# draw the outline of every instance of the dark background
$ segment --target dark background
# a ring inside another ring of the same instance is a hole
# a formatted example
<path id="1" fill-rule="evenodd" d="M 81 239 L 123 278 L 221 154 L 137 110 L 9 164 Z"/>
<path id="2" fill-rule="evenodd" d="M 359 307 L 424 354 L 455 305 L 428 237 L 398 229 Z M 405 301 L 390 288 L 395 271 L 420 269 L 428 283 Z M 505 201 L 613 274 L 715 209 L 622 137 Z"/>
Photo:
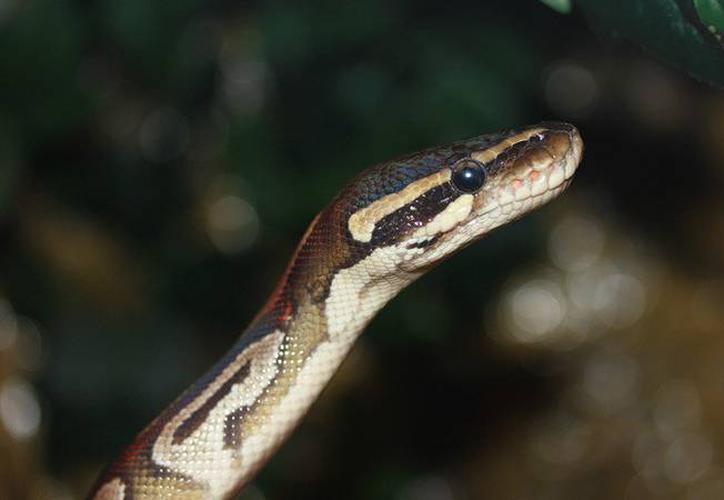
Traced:
<path id="1" fill-rule="evenodd" d="M 312 216 L 360 169 L 403 153 L 501 128 L 560 118 L 577 124 L 587 145 L 584 161 L 569 192 L 546 208 L 471 247 L 403 293 L 371 325 L 302 425 L 242 497 L 249 499 L 311 498 L 420 499 L 651 499 L 721 500 L 724 486 L 724 95 L 667 67 L 637 47 L 596 37 L 580 14 L 560 15 L 535 1 L 272 2 L 105 0 L 0 0 L 0 499 L 80 499 L 102 466 L 168 402 L 227 349 L 262 304 Z"/>

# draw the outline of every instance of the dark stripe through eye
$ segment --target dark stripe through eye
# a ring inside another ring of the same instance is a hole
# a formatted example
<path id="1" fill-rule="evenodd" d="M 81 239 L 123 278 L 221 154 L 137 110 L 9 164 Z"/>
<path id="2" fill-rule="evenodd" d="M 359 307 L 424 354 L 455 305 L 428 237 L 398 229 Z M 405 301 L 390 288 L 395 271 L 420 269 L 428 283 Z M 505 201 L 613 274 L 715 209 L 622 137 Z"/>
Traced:
<path id="1" fill-rule="evenodd" d="M 388 244 L 398 240 L 401 235 L 406 233 L 411 229 L 415 229 L 424 226 L 461 194 L 454 190 L 449 183 L 445 183 L 429 190 L 411 202 L 379 220 L 376 224 L 372 234 L 371 245 L 378 246 Z"/>

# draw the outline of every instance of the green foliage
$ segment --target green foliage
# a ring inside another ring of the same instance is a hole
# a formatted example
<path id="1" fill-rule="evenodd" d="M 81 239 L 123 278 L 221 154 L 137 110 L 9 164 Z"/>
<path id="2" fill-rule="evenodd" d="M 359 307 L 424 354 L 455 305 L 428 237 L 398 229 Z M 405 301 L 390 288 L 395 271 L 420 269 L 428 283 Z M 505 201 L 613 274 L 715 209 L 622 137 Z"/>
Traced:
<path id="1" fill-rule="evenodd" d="M 572 9 L 571 0 L 539 0 L 543 3 L 547 5 L 551 8 L 561 13 L 566 13 L 564 14 L 570 13 L 571 9 Z"/>
<path id="2" fill-rule="evenodd" d="M 700 18 L 707 26 L 710 30 L 717 33 L 721 36 L 724 31 L 724 3 L 720 0 L 694 0 L 695 7 Z"/>
<path id="3" fill-rule="evenodd" d="M 88 103 L 78 83 L 76 69 L 80 63 L 82 40 L 85 34 L 85 28 L 79 21 L 78 15 L 67 3 L 47 0 L 39 0 L 19 9 L 12 23 L 5 25 L 0 33 L 0 95 L 3 108 L 0 112 L 15 127 L 29 132 L 26 140 L 37 141 L 50 135 L 65 132 L 80 121 L 88 109 Z"/>
<path id="4" fill-rule="evenodd" d="M 689 0 L 578 0 L 577 4 L 583 11 L 594 28 L 605 34 L 630 40 L 650 50 L 660 57 L 696 78 L 720 87 L 724 87 L 724 49 L 721 43 L 710 31 L 709 26 L 714 26 L 721 30 L 722 16 L 721 3 L 717 0 L 699 0 L 695 2 L 696 12 Z"/>

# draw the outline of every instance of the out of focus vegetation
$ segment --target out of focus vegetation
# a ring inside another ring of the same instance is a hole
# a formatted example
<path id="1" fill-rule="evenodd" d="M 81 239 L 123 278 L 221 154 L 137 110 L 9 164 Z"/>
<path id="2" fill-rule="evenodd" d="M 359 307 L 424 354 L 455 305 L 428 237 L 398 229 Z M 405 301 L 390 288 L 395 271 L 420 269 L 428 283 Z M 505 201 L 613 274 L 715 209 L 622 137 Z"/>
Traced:
<path id="1" fill-rule="evenodd" d="M 587 146 L 585 160 L 568 194 L 550 206 L 467 250 L 405 292 L 374 321 L 305 422 L 245 494 L 245 498 L 479 499 L 658 499 L 721 500 L 724 489 L 724 95 L 656 62 L 633 45 L 596 38 L 579 10 L 563 16 L 537 1 L 266 2 L 106 0 L 0 0 L 0 499 L 80 499 L 104 463 L 154 415 L 229 346 L 263 302 L 310 219 L 357 170 L 396 155 L 486 131 L 549 119 L 571 120 L 581 128 Z"/>
<path id="2" fill-rule="evenodd" d="M 609 36 L 626 38 L 649 50 L 658 57 L 670 62 L 683 71 L 699 79 L 724 89 L 724 0 L 576 0 L 576 4 L 581 8 L 594 28 L 601 33 Z"/>

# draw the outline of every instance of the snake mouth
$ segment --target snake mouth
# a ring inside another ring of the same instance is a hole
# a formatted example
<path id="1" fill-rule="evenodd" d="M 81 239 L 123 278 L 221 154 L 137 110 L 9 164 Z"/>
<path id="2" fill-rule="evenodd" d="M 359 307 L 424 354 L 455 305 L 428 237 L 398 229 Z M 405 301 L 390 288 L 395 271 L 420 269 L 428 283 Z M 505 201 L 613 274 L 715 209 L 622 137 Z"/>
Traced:
<path id="1" fill-rule="evenodd" d="M 559 195 L 569 185 L 582 157 L 583 145 L 580 135 L 574 126 L 563 123 L 544 123 L 524 131 L 525 137 L 515 142 L 508 141 L 504 150 L 485 164 L 489 178 L 483 189 L 477 193 L 465 195 L 472 198 L 468 215 L 450 228 L 433 235 L 423 234 L 420 238 L 408 242 L 406 260 L 401 266 L 405 271 L 417 271 L 435 266 L 450 255 L 464 248 L 498 227 L 521 217 Z M 491 154 L 482 151 L 481 156 Z"/>
<path id="2" fill-rule="evenodd" d="M 568 187 L 582 157 L 583 143 L 578 130 L 571 125 L 560 123 L 548 123 L 537 126 L 536 133 L 526 140 L 509 148 L 497 158 L 492 166 L 489 184 L 475 197 L 471 213 L 454 228 L 425 243 L 424 257 L 414 264 L 407 264 L 409 269 L 434 266 L 448 256 L 450 252 L 455 252 L 469 245 L 497 227 L 516 219 L 541 206 L 558 195 Z"/>

